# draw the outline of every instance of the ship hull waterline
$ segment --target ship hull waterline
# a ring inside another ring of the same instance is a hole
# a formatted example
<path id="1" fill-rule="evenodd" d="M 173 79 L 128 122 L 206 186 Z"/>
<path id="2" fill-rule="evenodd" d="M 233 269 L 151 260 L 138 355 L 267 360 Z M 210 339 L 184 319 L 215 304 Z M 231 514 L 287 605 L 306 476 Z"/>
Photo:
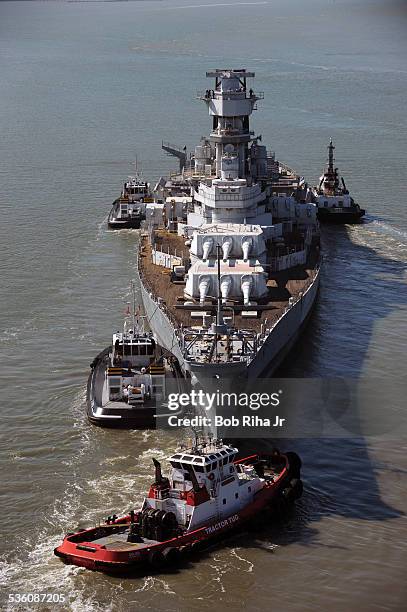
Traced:
<path id="1" fill-rule="evenodd" d="M 358 224 L 363 223 L 363 217 L 365 214 L 364 210 L 344 212 L 336 212 L 334 213 L 324 209 L 319 209 L 317 215 L 318 219 L 321 223 L 332 224 Z"/>

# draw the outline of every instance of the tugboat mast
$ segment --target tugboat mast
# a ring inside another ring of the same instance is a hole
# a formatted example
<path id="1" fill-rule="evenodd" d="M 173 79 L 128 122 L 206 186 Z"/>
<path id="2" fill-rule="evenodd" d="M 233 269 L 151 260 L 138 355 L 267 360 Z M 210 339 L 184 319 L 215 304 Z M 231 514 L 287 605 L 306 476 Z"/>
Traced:
<path id="1" fill-rule="evenodd" d="M 328 172 L 333 174 L 335 170 L 334 169 L 334 151 L 335 147 L 333 144 L 332 139 L 331 137 L 328 147 L 329 154 L 328 157 Z"/>

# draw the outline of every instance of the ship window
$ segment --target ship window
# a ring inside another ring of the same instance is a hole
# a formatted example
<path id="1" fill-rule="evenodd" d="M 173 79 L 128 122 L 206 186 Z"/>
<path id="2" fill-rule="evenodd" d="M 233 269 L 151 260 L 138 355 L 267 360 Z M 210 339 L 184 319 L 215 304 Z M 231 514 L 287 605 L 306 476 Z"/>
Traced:
<path id="1" fill-rule="evenodd" d="M 188 455 L 183 455 L 183 459 L 190 460 L 194 459 L 193 458 L 192 456 Z"/>
<path id="2" fill-rule="evenodd" d="M 184 470 L 188 472 L 189 472 L 189 471 L 191 468 L 191 466 L 187 464 L 182 463 L 181 465 Z"/>
<path id="3" fill-rule="evenodd" d="M 248 492 L 251 492 L 251 488 L 249 485 L 248 490 Z"/>
<path id="4" fill-rule="evenodd" d="M 206 471 L 209 472 L 211 471 L 211 465 L 209 464 L 207 465 L 206 466 Z"/>
<path id="5" fill-rule="evenodd" d="M 223 505 L 226 505 L 226 498 L 224 498 L 223 501 Z"/>
<path id="6" fill-rule="evenodd" d="M 204 471 L 204 466 L 196 465 L 195 464 L 194 469 L 197 472 L 203 473 Z"/>
<path id="7" fill-rule="evenodd" d="M 180 463 L 175 461 L 172 461 L 170 462 L 172 466 L 173 467 L 177 469 L 181 469 L 181 465 Z"/>
<path id="8" fill-rule="evenodd" d="M 110 391 L 111 393 L 115 393 L 115 394 L 120 392 L 120 387 L 110 387 Z"/>
<path id="9" fill-rule="evenodd" d="M 239 495 L 238 493 L 235 493 L 235 498 L 238 499 Z"/>
<path id="10" fill-rule="evenodd" d="M 214 462 L 212 465 L 212 470 L 215 470 L 217 467 L 217 462 Z"/>

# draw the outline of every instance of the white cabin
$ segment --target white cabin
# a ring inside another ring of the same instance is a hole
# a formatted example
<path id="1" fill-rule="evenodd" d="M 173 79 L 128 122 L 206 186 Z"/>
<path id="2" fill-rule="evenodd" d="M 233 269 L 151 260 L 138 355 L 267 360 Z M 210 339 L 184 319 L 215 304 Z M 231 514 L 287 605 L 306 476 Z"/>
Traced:
<path id="1" fill-rule="evenodd" d="M 221 519 L 238 512 L 253 501 L 255 494 L 263 487 L 264 479 L 258 477 L 253 467 L 233 463 L 237 453 L 237 449 L 218 442 L 213 442 L 187 450 L 179 451 L 168 458 L 171 468 L 170 477 L 166 478 L 162 476 L 160 467 L 156 468 L 156 481 L 151 485 L 148 497 L 144 499 L 143 509 L 157 509 L 175 513 L 179 525 L 192 530 L 214 520 Z"/>

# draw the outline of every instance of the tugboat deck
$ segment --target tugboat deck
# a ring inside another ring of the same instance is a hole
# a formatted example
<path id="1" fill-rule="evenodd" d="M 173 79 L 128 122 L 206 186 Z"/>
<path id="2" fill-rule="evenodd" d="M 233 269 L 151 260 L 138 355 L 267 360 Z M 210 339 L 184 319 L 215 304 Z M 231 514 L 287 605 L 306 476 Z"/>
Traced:
<path id="1" fill-rule="evenodd" d="M 126 552 L 158 544 L 158 541 L 146 538 L 142 538 L 143 542 L 128 542 L 127 538 L 130 530 L 126 527 L 125 531 L 104 536 L 95 540 L 92 540 L 92 543 L 105 546 L 107 550 Z"/>

